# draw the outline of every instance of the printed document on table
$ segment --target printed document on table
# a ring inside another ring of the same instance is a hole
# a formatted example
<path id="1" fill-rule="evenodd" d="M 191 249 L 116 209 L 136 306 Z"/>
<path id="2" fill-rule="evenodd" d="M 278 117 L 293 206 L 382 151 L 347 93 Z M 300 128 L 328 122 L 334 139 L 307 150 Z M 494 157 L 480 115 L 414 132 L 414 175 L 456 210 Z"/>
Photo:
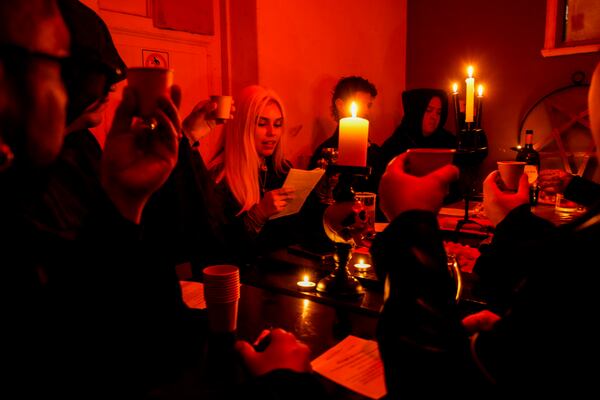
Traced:
<path id="1" fill-rule="evenodd" d="M 377 342 L 363 339 L 351 335 L 311 362 L 312 369 L 327 378 L 364 396 L 374 399 L 379 399 L 386 395 L 383 366 L 379 353 Z"/>
<path id="2" fill-rule="evenodd" d="M 183 299 L 187 306 L 191 308 L 202 309 L 206 309 L 207 307 L 204 296 L 204 285 L 198 282 L 184 281 L 180 281 L 180 285 L 182 290 L 182 295 Z"/>
<path id="3" fill-rule="evenodd" d="M 307 198 L 315 186 L 319 181 L 326 170 L 319 168 L 310 171 L 291 168 L 287 177 L 282 187 L 291 187 L 295 188 L 294 197 L 287 205 L 285 209 L 281 212 L 272 216 L 270 219 L 274 219 L 293 214 L 299 212 Z"/>

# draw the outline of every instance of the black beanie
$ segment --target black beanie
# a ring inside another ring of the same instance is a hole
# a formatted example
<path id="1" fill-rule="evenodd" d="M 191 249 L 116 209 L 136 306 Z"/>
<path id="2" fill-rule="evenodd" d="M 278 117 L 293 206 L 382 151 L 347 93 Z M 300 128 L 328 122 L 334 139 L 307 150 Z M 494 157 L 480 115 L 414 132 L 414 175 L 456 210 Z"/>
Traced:
<path id="1" fill-rule="evenodd" d="M 62 15 L 71 35 L 71 58 L 64 68 L 63 75 L 69 98 L 69 103 L 67 111 L 68 124 L 78 117 L 90 105 L 99 99 L 82 96 L 81 90 L 83 86 L 83 80 L 90 79 L 87 72 L 98 72 L 105 75 L 109 86 L 121 81 L 126 78 L 126 65 L 118 53 L 106 24 L 94 11 L 77 0 L 57 0 Z"/>

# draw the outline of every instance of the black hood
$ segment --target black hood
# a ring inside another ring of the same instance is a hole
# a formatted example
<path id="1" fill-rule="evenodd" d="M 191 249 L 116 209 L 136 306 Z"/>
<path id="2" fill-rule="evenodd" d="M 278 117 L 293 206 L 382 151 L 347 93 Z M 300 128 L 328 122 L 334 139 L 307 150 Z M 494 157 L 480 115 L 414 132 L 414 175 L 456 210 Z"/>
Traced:
<path id="1" fill-rule="evenodd" d="M 432 98 L 438 96 L 441 100 L 442 106 L 439 125 L 436 131 L 442 129 L 446 122 L 448 115 L 448 100 L 447 93 L 441 89 L 420 88 L 402 92 L 402 98 L 404 113 L 400 126 L 402 130 L 410 135 L 415 142 L 419 142 L 422 137 L 422 124 L 424 115 L 428 105 Z"/>
<path id="2" fill-rule="evenodd" d="M 91 73 L 99 73 L 105 75 L 108 87 L 126 78 L 126 65 L 118 53 L 106 24 L 93 10 L 76 0 L 58 0 L 59 8 L 71 35 L 71 58 L 66 64 L 63 72 L 63 76 L 69 99 L 67 114 L 68 124 L 76 118 L 90 105 L 102 97 L 94 96 L 86 93 L 81 89 L 87 87 L 86 82 L 90 77 Z"/>

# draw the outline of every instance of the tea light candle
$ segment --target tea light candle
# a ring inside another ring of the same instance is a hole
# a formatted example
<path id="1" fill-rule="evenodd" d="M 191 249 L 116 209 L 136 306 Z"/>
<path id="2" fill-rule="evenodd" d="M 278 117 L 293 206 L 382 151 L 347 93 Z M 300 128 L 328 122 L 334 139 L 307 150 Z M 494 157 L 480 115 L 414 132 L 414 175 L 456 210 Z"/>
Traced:
<path id="1" fill-rule="evenodd" d="M 366 166 L 367 157 L 368 137 L 369 121 L 363 118 L 357 117 L 357 104 L 353 102 L 351 108 L 352 117 L 348 117 L 340 119 L 339 132 L 338 155 L 337 165 L 356 166 L 362 167 Z"/>
<path id="2" fill-rule="evenodd" d="M 316 284 L 315 282 L 310 281 L 308 275 L 304 275 L 303 280 L 297 282 L 297 287 L 302 290 L 310 290 L 315 288 Z"/>
<path id="3" fill-rule="evenodd" d="M 372 266 L 369 264 L 365 264 L 363 259 L 361 259 L 360 258 L 359 263 L 355 264 L 354 265 L 355 268 L 361 271 L 365 271 L 365 270 L 370 268 Z"/>

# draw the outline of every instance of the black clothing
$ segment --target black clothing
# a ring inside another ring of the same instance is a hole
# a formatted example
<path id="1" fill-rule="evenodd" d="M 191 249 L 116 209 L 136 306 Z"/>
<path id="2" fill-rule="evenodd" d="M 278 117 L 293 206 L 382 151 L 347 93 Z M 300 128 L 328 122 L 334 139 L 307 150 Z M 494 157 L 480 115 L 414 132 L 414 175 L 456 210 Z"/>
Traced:
<path id="1" fill-rule="evenodd" d="M 447 95 L 443 90 L 431 89 L 413 89 L 402 93 L 404 115 L 400 124 L 389 138 L 385 141 L 381 147 L 380 161 L 377 168 L 374 172 L 374 178 L 378 183 L 387 166 L 392 159 L 411 148 L 457 148 L 457 137 L 444 128 L 448 114 L 448 102 Z M 429 103 L 434 96 L 441 99 L 441 113 L 438 128 L 428 136 L 424 136 L 422 132 L 423 119 Z M 458 200 L 462 194 L 461 184 L 454 182 L 450 187 L 450 194 L 445 198 L 445 203 L 450 203 Z"/>
<path id="2" fill-rule="evenodd" d="M 144 238 L 164 248 L 166 253 L 172 254 L 174 264 L 191 261 L 194 275 L 199 275 L 202 268 L 208 265 L 220 264 L 231 261 L 231 257 L 226 255 L 223 228 L 225 221 L 223 206 L 215 195 L 215 185 L 199 152 L 192 147 L 185 136 L 180 142 L 177 164 L 166 183 L 153 195 L 145 208 L 143 216 Z"/>
<path id="3" fill-rule="evenodd" d="M 68 93 L 67 124 L 69 124 L 82 115 L 84 111 L 101 97 L 108 95 L 111 86 L 126 78 L 126 66 L 119 54 L 113 42 L 108 28 L 102 19 L 92 10 L 77 0 L 58 0 L 58 5 L 66 25 L 71 34 L 71 56 L 64 65 L 62 71 L 62 77 Z M 95 87 L 99 75 L 103 76 L 106 80 L 100 92 Z"/>
<path id="4" fill-rule="evenodd" d="M 510 304 L 513 290 L 533 266 L 522 265 L 513 261 L 516 255 L 514 251 L 506 252 L 505 248 L 514 243 L 518 243 L 518 248 L 524 251 L 546 237 L 552 235 L 556 228 L 551 222 L 537 217 L 530 212 L 530 206 L 526 204 L 511 211 L 511 218 L 506 218 L 497 225 L 492 244 L 481 248 L 481 253 L 476 262 L 473 271 L 478 276 L 478 283 L 474 290 L 477 296 L 485 300 L 491 310 L 497 313 L 503 313 Z M 510 232 L 510 235 L 504 235 L 503 232 Z"/>
<path id="5" fill-rule="evenodd" d="M 318 162 L 322 157 L 322 150 L 326 148 L 333 148 L 338 149 L 339 135 L 339 125 L 333 134 L 316 148 L 309 162 L 308 170 L 311 170 L 318 167 Z M 381 169 L 379 165 L 380 161 L 380 149 L 378 145 L 369 141 L 367 151 L 367 166 L 371 167 L 373 171 Z M 357 180 L 353 190 L 360 191 L 377 193 L 379 181 L 374 174 L 365 179 Z"/>
<path id="6" fill-rule="evenodd" d="M 578 176 L 573 176 L 573 177 L 565 189 L 564 194 L 565 198 L 587 207 L 591 206 L 600 201 L 600 184 L 583 178 Z"/>
<path id="7" fill-rule="evenodd" d="M 222 206 L 214 198 L 214 184 L 199 153 L 191 148 L 187 139 L 183 138 L 180 142 L 177 164 L 166 183 L 152 196 L 143 212 L 144 239 L 153 243 L 163 249 L 171 258 L 170 263 L 174 265 L 191 261 L 196 275 L 203 266 L 222 263 L 230 259 L 225 256 L 224 236 L 221 229 L 224 222 Z M 77 236 L 85 219 L 89 213 L 89 208 L 102 193 L 99 177 L 99 172 L 102 150 L 92 133 L 88 129 L 71 133 L 67 136 L 59 158 L 51 168 L 49 175 L 49 182 L 41 200 L 37 202 L 30 212 L 32 223 L 36 224 L 40 229 L 49 230 L 66 238 L 73 239 Z"/>
<path id="8" fill-rule="evenodd" d="M 51 192 L 42 187 L 46 177 L 35 179 L 28 175 L 15 176 L 5 173 L 0 176 L 0 183 L 4 194 L 0 199 L 2 229 L 0 235 L 3 294 L 11 300 L 5 318 L 5 345 L 2 349 L 7 391 L 34 398 L 55 397 L 112 397 L 116 392 L 135 399 L 155 395 L 157 389 L 176 383 L 188 365 L 195 365 L 202 356 L 206 324 L 203 316 L 185 307 L 172 261 L 172 255 L 152 241 L 145 241 L 143 228 L 123 218 L 102 191 L 85 207 L 76 225 L 67 225 L 69 229 L 53 231 L 47 221 L 72 221 L 58 213 L 55 220 L 47 219 L 43 225 L 33 218 L 31 204 L 39 204 L 41 193 L 59 195 L 60 191 Z M 244 390 L 252 397 L 280 399 L 288 397 L 282 382 L 298 385 L 310 384 L 319 396 L 320 386 L 312 376 L 285 371 L 274 372 L 244 384 Z M 79 205 L 85 198 L 74 195 L 69 201 Z M 85 173 L 72 171 L 72 178 L 81 178 Z M 66 185 L 54 187 L 69 193 Z M 25 244 L 30 251 L 22 251 Z"/>
<path id="9" fill-rule="evenodd" d="M 247 230 L 244 221 L 245 212 L 239 215 L 241 207 L 233 195 L 224 178 L 217 186 L 216 195 L 219 203 L 223 205 L 225 218 L 225 235 L 227 247 L 227 253 L 237 257 L 236 262 L 242 265 L 254 261 L 256 257 L 268 251 L 294 243 L 301 237 L 299 232 L 301 218 L 300 213 L 275 219 L 268 220 L 258 234 Z M 274 169 L 271 157 L 266 157 L 266 170 L 259 170 L 259 183 L 261 190 L 261 198 L 267 192 L 282 187 L 291 166 L 289 162 L 285 162 L 285 172 L 277 173 Z"/>
<path id="10" fill-rule="evenodd" d="M 531 214 L 527 206 L 514 209 L 497 228 L 492 245 L 507 260 L 510 253 L 511 271 L 521 272 L 515 285 L 506 297 L 502 318 L 490 331 L 480 332 L 470 344 L 466 333 L 460 325 L 459 310 L 452 296 L 454 287 L 445 273 L 447 267 L 437 223 L 434 214 L 420 211 L 401 213 L 374 242 L 370 252 L 379 275 L 388 276 L 390 291 L 378 326 L 378 335 L 390 398 L 419 393 L 422 397 L 442 393 L 468 398 L 503 396 L 516 393 L 539 397 L 566 390 L 570 393 L 589 393 L 595 381 L 589 367 L 597 358 L 597 338 L 595 334 L 593 317 L 598 308 L 598 298 L 595 294 L 595 279 L 591 279 L 589 266 L 597 262 L 597 251 L 600 235 L 600 203 L 578 220 L 560 227 L 549 227 Z M 520 232 L 529 232 L 530 240 L 523 244 Z"/>
<path id="11" fill-rule="evenodd" d="M 456 137 L 444 128 L 447 119 L 448 111 L 448 102 L 447 95 L 443 90 L 429 89 L 416 89 L 403 92 L 402 97 L 404 115 L 400 124 L 389 138 L 384 143 L 381 147 L 381 162 L 380 164 L 383 169 L 379 171 L 379 175 L 382 175 L 387 165 L 393 158 L 411 148 L 456 148 L 457 144 Z M 422 130 L 423 118 L 430 101 L 434 97 L 439 97 L 441 100 L 442 108 L 438 127 L 430 136 L 424 136 Z"/>
<path id="12" fill-rule="evenodd" d="M 41 195 L 40 201 L 36 201 L 30 208 L 28 212 L 31 222 L 40 229 L 53 232 L 67 239 L 75 239 L 88 215 L 92 206 L 103 193 L 100 182 L 100 162 L 102 155 L 102 150 L 96 139 L 88 129 L 67 134 L 62 150 L 57 160 L 50 166 L 48 174 L 48 182 L 45 186 L 45 190 Z"/>

